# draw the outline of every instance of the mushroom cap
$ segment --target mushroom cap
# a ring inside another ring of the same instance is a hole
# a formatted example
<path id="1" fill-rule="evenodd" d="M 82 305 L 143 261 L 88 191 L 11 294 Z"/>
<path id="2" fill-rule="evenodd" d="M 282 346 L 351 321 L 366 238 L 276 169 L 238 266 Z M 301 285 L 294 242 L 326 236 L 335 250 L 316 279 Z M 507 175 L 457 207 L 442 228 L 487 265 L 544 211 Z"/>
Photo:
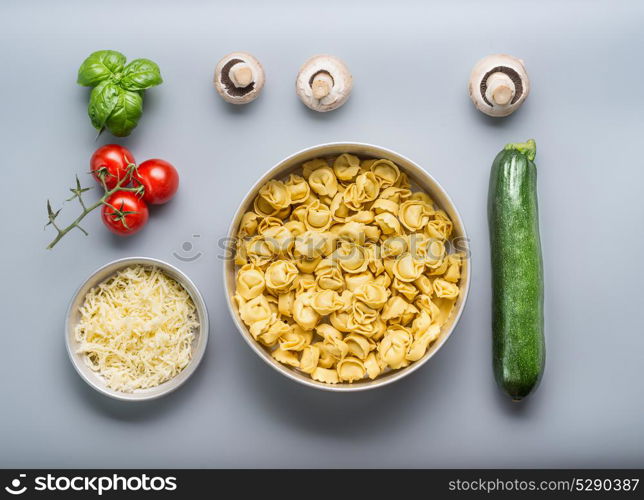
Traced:
<path id="1" fill-rule="evenodd" d="M 478 110 L 490 116 L 497 117 L 507 116 L 520 107 L 529 94 L 530 84 L 526 69 L 522 60 L 506 54 L 494 54 L 481 59 L 472 70 L 469 82 L 469 95 Z M 494 85 L 495 87 L 492 93 L 487 85 Z M 497 95 L 497 102 L 493 99 Z"/>
<path id="2" fill-rule="evenodd" d="M 336 57 L 329 55 L 317 55 L 304 62 L 296 78 L 296 93 L 306 106 L 315 111 L 324 112 L 333 110 L 343 105 L 349 97 L 353 86 L 353 79 L 346 64 Z M 319 77 L 317 82 L 324 90 L 319 87 L 314 88 L 314 80 Z M 329 91 L 323 97 L 317 98 L 326 91 Z"/>
<path id="3" fill-rule="evenodd" d="M 258 60 L 252 55 L 246 52 L 233 52 L 223 57 L 218 63 L 215 69 L 214 80 L 214 84 L 217 91 L 223 99 L 232 104 L 245 104 L 250 102 L 258 97 L 264 85 L 265 79 L 264 69 Z M 247 77 L 248 68 L 252 74 L 251 82 L 246 87 L 237 87 L 234 76 L 231 78 L 230 70 L 237 65 L 243 65 L 246 74 L 243 76 Z"/>

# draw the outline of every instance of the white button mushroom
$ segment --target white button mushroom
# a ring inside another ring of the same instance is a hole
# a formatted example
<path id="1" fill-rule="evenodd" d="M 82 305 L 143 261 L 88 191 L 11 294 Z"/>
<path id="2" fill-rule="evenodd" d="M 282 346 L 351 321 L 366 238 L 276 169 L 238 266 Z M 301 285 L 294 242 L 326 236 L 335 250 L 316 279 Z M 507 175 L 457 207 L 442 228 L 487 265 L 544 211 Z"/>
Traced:
<path id="1" fill-rule="evenodd" d="M 313 110 L 321 112 L 331 111 L 343 105 L 349 97 L 352 89 L 353 79 L 346 65 L 339 59 L 329 55 L 318 55 L 307 60 L 301 68 L 296 78 L 296 90 L 297 94 L 304 104 Z"/>
<path id="2" fill-rule="evenodd" d="M 223 99 L 232 104 L 245 104 L 250 102 L 257 98 L 264 85 L 265 77 L 264 71 L 258 60 L 250 54 L 245 52 L 235 52 L 227 55 L 219 61 L 215 69 L 214 82 L 217 91 Z"/>
<path id="3" fill-rule="evenodd" d="M 523 61 L 517 58 L 502 53 L 485 57 L 474 66 L 469 81 L 469 94 L 477 109 L 490 116 L 497 117 L 507 116 L 519 108 L 528 95 L 530 88 L 528 76 Z"/>

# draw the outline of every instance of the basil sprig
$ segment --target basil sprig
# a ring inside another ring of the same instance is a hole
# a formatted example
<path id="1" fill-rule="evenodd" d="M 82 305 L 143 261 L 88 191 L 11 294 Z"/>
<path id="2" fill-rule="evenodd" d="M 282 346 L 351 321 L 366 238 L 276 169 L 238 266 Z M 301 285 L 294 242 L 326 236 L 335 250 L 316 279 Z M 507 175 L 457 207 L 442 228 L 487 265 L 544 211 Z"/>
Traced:
<path id="1" fill-rule="evenodd" d="M 126 57 L 119 52 L 108 50 L 103 50 L 91 54 L 79 67 L 77 83 L 84 86 L 93 87 L 88 108 L 88 113 L 92 124 L 99 132 L 106 128 L 114 135 L 120 137 L 128 136 L 137 125 L 143 110 L 143 95 L 145 89 L 158 85 L 163 82 L 158 65 L 149 59 L 135 59 L 126 65 Z"/>

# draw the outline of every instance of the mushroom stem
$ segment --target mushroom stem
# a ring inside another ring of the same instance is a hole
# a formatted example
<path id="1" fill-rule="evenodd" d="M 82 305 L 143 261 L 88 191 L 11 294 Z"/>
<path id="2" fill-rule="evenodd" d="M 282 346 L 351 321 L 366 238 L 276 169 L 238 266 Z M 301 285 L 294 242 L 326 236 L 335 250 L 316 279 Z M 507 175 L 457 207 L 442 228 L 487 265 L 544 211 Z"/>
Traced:
<path id="1" fill-rule="evenodd" d="M 478 61 L 473 68 L 471 73 L 468 87 L 470 98 L 478 110 L 490 116 L 497 117 L 508 116 L 519 108 L 528 96 L 530 89 L 530 83 L 523 60 L 506 54 L 492 54 Z"/>
<path id="2" fill-rule="evenodd" d="M 234 85 L 238 88 L 244 88 L 251 84 L 253 80 L 253 76 L 251 68 L 245 63 L 238 63 L 233 66 L 230 70 L 229 75 L 230 79 Z"/>
<path id="3" fill-rule="evenodd" d="M 237 105 L 245 104 L 251 102 L 258 97 L 262 90 L 265 82 L 265 74 L 262 66 L 258 60 L 252 55 L 246 52 L 239 51 L 228 54 L 219 60 L 215 68 L 213 83 L 218 93 L 226 102 Z"/>
<path id="4" fill-rule="evenodd" d="M 311 85 L 312 90 L 314 98 L 319 100 L 325 97 L 330 93 L 333 86 L 333 79 L 330 74 L 324 71 L 319 71 L 313 78 Z"/>
<path id="5" fill-rule="evenodd" d="M 305 105 L 314 111 L 325 112 L 336 109 L 344 104 L 350 95 L 353 84 L 352 76 L 344 62 L 334 56 L 326 55 L 318 55 L 310 58 L 301 67 L 295 80 L 295 89 L 298 96 Z"/>
<path id="6" fill-rule="evenodd" d="M 486 98 L 490 101 L 500 106 L 508 105 L 514 97 L 515 93 L 515 85 L 511 78 L 506 74 L 502 72 L 496 72 L 489 76 L 486 82 L 487 86 L 486 93 Z"/>

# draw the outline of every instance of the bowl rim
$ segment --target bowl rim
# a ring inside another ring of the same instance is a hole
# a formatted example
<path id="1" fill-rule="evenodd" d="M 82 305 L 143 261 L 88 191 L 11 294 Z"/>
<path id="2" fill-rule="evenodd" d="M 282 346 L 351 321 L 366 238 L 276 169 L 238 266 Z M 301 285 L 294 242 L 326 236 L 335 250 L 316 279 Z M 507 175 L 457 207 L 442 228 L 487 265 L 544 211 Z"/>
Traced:
<path id="1" fill-rule="evenodd" d="M 294 370 L 278 362 L 274 363 L 267 358 L 270 354 L 255 340 L 251 336 L 246 326 L 240 323 L 228 282 L 228 258 L 223 258 L 223 280 L 227 304 L 234 323 L 239 333 L 245 341 L 259 357 L 276 371 L 290 379 L 305 386 L 331 392 L 359 392 L 384 387 L 400 380 L 413 373 L 427 363 L 443 347 L 454 331 L 466 306 L 470 287 L 472 262 L 468 234 L 462 217 L 456 205 L 448 193 L 438 181 L 425 169 L 408 157 L 388 148 L 369 143 L 357 141 L 335 141 L 318 144 L 298 150 L 276 163 L 269 169 L 254 183 L 243 197 L 231 220 L 227 236 L 228 245 L 225 251 L 232 252 L 231 246 L 236 237 L 239 213 L 246 208 L 246 203 L 254 192 L 265 182 L 280 174 L 276 170 L 300 156 L 323 148 L 362 148 L 371 149 L 393 157 L 397 157 L 417 168 L 426 175 L 449 204 L 462 229 L 462 237 L 466 240 L 468 269 L 464 282 L 461 287 L 463 297 L 460 308 L 456 312 L 450 328 L 443 336 L 432 352 L 420 359 L 382 379 L 377 378 L 366 384 L 356 385 L 347 383 L 327 384 L 310 379 L 297 377 Z"/>
<path id="2" fill-rule="evenodd" d="M 194 373 L 200 364 L 205 353 L 209 338 L 209 322 L 207 306 L 198 288 L 190 278 L 182 271 L 171 264 L 160 259 L 142 256 L 131 256 L 110 261 L 94 270 L 76 289 L 69 303 L 66 313 L 64 330 L 66 350 L 72 365 L 79 376 L 91 387 L 98 392 L 113 399 L 122 401 L 135 402 L 151 401 L 167 395 L 173 392 L 183 385 Z M 81 369 L 79 365 L 80 361 L 73 351 L 70 337 L 71 319 L 74 312 L 73 307 L 81 292 L 94 277 L 109 267 L 117 266 L 111 274 L 104 278 L 101 282 L 128 265 L 145 265 L 156 266 L 165 271 L 170 270 L 182 279 L 179 280 L 172 276 L 188 293 L 194 302 L 199 319 L 199 339 L 191 360 L 185 368 L 174 377 L 157 386 L 148 389 L 154 389 L 169 384 L 162 390 L 145 394 L 135 392 L 128 393 L 111 389 L 103 384 L 100 384 Z M 177 382 L 176 379 L 183 374 L 182 379 Z"/>

